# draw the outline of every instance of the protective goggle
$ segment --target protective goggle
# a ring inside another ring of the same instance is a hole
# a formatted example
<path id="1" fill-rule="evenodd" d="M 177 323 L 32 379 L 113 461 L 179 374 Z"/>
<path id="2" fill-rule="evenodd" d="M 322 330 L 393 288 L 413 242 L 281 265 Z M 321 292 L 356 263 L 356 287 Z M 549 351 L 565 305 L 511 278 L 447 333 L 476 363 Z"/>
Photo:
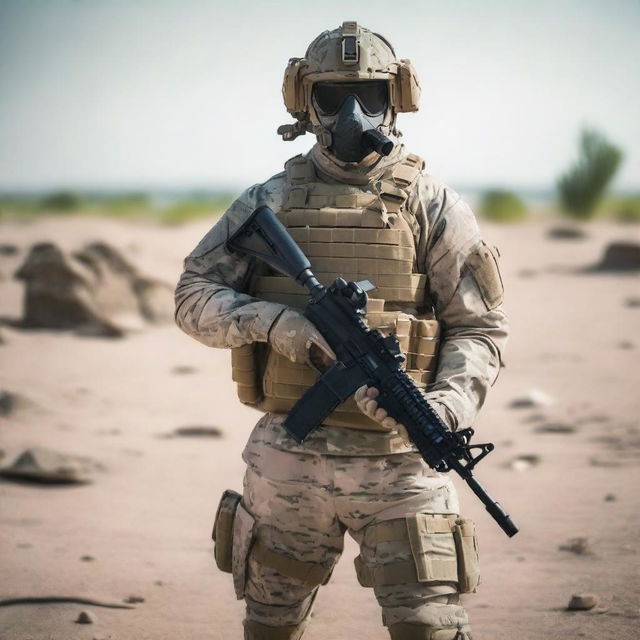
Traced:
<path id="1" fill-rule="evenodd" d="M 319 82 L 313 85 L 313 99 L 323 115 L 336 115 L 344 101 L 349 95 L 353 95 L 358 101 L 364 112 L 370 116 L 376 116 L 385 112 L 388 105 L 388 89 L 386 81 L 375 81 L 347 82 Z"/>

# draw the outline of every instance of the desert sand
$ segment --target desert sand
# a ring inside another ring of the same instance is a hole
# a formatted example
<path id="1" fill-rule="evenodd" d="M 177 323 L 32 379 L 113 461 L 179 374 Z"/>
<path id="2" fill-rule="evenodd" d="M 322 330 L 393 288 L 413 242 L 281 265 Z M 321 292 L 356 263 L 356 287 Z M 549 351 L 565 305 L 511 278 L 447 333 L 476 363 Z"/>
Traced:
<path id="1" fill-rule="evenodd" d="M 18 604 L 0 608 L 0 640 L 216 640 L 241 638 L 242 603 L 234 598 L 230 575 L 219 573 L 213 564 L 210 528 L 221 491 L 242 486 L 242 447 L 259 413 L 238 403 L 230 377 L 230 353 L 205 347 L 170 325 L 148 327 L 119 339 L 79 336 L 71 332 L 22 329 L 0 325 L 0 390 L 25 398 L 0 418 L 0 465 L 7 465 L 23 449 L 37 445 L 89 457 L 101 464 L 91 484 L 64 487 L 0 481 L 0 599 L 63 596 L 89 597 L 116 602 L 133 599 L 132 609 L 115 609 L 77 603 Z M 478 420 L 476 440 L 495 442 L 496 450 L 478 466 L 477 476 L 522 528 L 518 535 L 508 540 L 463 483 L 459 483 L 463 513 L 478 521 L 483 579 L 478 594 L 465 596 L 477 640 L 624 639 L 640 638 L 639 516 L 640 408 L 638 357 L 640 350 L 640 291 L 638 274 L 585 271 L 598 261 L 610 240 L 639 239 L 638 227 L 599 222 L 587 226 L 585 240 L 553 240 L 546 235 L 553 221 L 536 220 L 515 226 L 482 225 L 486 239 L 500 248 L 512 332 L 504 368 Z M 46 239 L 71 248 L 99 238 L 118 248 L 145 273 L 175 283 L 183 259 L 209 227 L 209 220 L 175 228 L 95 218 L 72 217 L 0 222 L 0 242 L 18 246 L 17 255 L 0 255 L 0 317 L 20 318 L 23 285 L 11 278 L 33 243 Z M 373 591 L 358 586 L 352 564 L 357 549 L 351 540 L 330 582 L 320 593 L 307 640 L 386 639 Z M 218 426 L 223 437 L 169 437 L 177 427 Z M 594 593 L 600 602 L 591 611 L 566 611 L 570 597 L 577 593 Z M 578 553 L 558 548 L 577 536 L 587 538 L 591 553 Z M 537 407 L 511 407 L 534 390 L 545 395 Z M 92 625 L 73 622 L 84 609 L 96 617 Z"/>

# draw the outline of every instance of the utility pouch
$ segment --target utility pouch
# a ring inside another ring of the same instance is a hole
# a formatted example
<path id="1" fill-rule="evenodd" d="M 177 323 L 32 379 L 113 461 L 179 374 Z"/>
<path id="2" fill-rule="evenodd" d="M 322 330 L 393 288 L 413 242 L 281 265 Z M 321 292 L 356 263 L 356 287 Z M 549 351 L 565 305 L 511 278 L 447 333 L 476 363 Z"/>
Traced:
<path id="1" fill-rule="evenodd" d="M 457 578 L 457 552 L 452 534 L 452 519 L 446 515 L 418 513 L 406 517 L 406 525 L 418 582 L 455 582 Z"/>
<path id="2" fill-rule="evenodd" d="M 214 549 L 214 556 L 216 564 L 222 572 L 232 573 L 232 558 L 234 522 L 239 504 L 241 500 L 241 495 L 232 490 L 225 490 L 219 503 L 214 522 L 212 534 L 212 538 L 215 542 Z"/>
<path id="3" fill-rule="evenodd" d="M 474 521 L 467 518 L 462 519 L 457 519 L 453 531 L 457 557 L 458 579 L 460 593 L 466 593 L 475 592 L 480 581 L 478 544 Z"/>
<path id="4" fill-rule="evenodd" d="M 503 283 L 498 264 L 497 255 L 486 243 L 482 242 L 482 245 L 473 253 L 468 258 L 467 263 L 479 288 L 481 296 L 486 306 L 487 310 L 493 310 L 502 303 L 504 291 Z"/>

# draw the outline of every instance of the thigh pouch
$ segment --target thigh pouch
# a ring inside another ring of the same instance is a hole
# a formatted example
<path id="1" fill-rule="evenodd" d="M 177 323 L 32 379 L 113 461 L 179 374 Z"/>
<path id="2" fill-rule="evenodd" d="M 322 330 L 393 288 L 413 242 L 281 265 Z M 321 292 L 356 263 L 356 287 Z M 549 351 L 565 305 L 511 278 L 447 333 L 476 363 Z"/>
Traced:
<path id="1" fill-rule="evenodd" d="M 313 587 L 327 583 L 333 570 L 333 564 L 329 567 L 319 563 L 301 561 L 287 555 L 273 551 L 263 544 L 259 538 L 255 519 L 243 505 L 241 495 L 232 490 L 226 490 L 223 494 L 217 510 L 213 528 L 212 537 L 215 543 L 214 554 L 216 564 L 220 570 L 233 574 L 236 596 L 241 600 L 244 596 L 247 568 L 247 561 L 249 556 L 260 564 L 270 568 L 285 576 L 293 578 Z"/>
<path id="2" fill-rule="evenodd" d="M 479 583 L 479 571 L 478 548 L 475 526 L 472 520 L 451 515 L 429 514 L 413 514 L 404 518 L 375 523 L 366 528 L 362 546 L 374 550 L 372 560 L 367 562 L 360 554 L 355 560 L 356 571 L 360 585 L 368 587 L 383 585 L 443 582 L 456 582 L 460 593 L 474 592 Z M 410 556 L 409 560 L 393 559 L 393 555 Z"/>

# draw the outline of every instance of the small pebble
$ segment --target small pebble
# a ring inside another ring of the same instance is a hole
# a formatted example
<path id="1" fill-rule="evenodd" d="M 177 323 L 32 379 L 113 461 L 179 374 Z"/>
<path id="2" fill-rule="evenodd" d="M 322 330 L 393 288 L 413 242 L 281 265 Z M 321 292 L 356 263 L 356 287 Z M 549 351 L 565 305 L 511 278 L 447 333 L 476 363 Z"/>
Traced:
<path id="1" fill-rule="evenodd" d="M 559 550 L 568 551 L 577 555 L 589 555 L 594 553 L 589 540 L 587 537 L 575 537 L 558 546 Z"/>
<path id="2" fill-rule="evenodd" d="M 82 610 L 75 621 L 76 623 L 81 624 L 92 624 L 96 622 L 95 614 L 86 610 Z"/>
<path id="3" fill-rule="evenodd" d="M 540 433 L 568 434 L 576 432 L 576 426 L 568 423 L 556 422 L 558 423 L 547 423 L 539 426 L 535 428 L 535 432 Z"/>
<path id="4" fill-rule="evenodd" d="M 509 405 L 510 408 L 532 408 L 548 406 L 553 403 L 553 399 L 548 395 L 542 391 L 537 389 L 532 389 L 524 395 L 516 398 L 511 401 Z"/>
<path id="5" fill-rule="evenodd" d="M 604 500 L 606 502 L 613 502 L 617 500 L 617 498 L 615 494 L 610 493 L 605 495 Z"/>
<path id="6" fill-rule="evenodd" d="M 132 604 L 143 603 L 145 602 L 145 598 L 140 596 L 134 595 L 130 595 L 123 601 L 126 603 Z"/>
<path id="7" fill-rule="evenodd" d="M 528 470 L 540 462 L 540 457 L 534 454 L 525 454 L 523 455 L 517 456 L 507 463 L 507 467 L 512 469 L 512 470 L 520 472 Z"/>
<path id="8" fill-rule="evenodd" d="M 592 594 L 573 594 L 567 606 L 567 610 L 580 611 L 585 611 L 594 608 L 598 603 L 598 599 L 596 595 Z"/>
<path id="9" fill-rule="evenodd" d="M 84 562 L 91 562 L 95 561 L 95 557 L 94 557 L 90 555 L 84 555 L 82 556 L 81 556 L 80 560 Z"/>
<path id="10" fill-rule="evenodd" d="M 195 367 L 187 365 L 179 365 L 174 367 L 171 371 L 172 374 L 181 375 L 187 375 L 196 373 L 197 369 Z"/>

